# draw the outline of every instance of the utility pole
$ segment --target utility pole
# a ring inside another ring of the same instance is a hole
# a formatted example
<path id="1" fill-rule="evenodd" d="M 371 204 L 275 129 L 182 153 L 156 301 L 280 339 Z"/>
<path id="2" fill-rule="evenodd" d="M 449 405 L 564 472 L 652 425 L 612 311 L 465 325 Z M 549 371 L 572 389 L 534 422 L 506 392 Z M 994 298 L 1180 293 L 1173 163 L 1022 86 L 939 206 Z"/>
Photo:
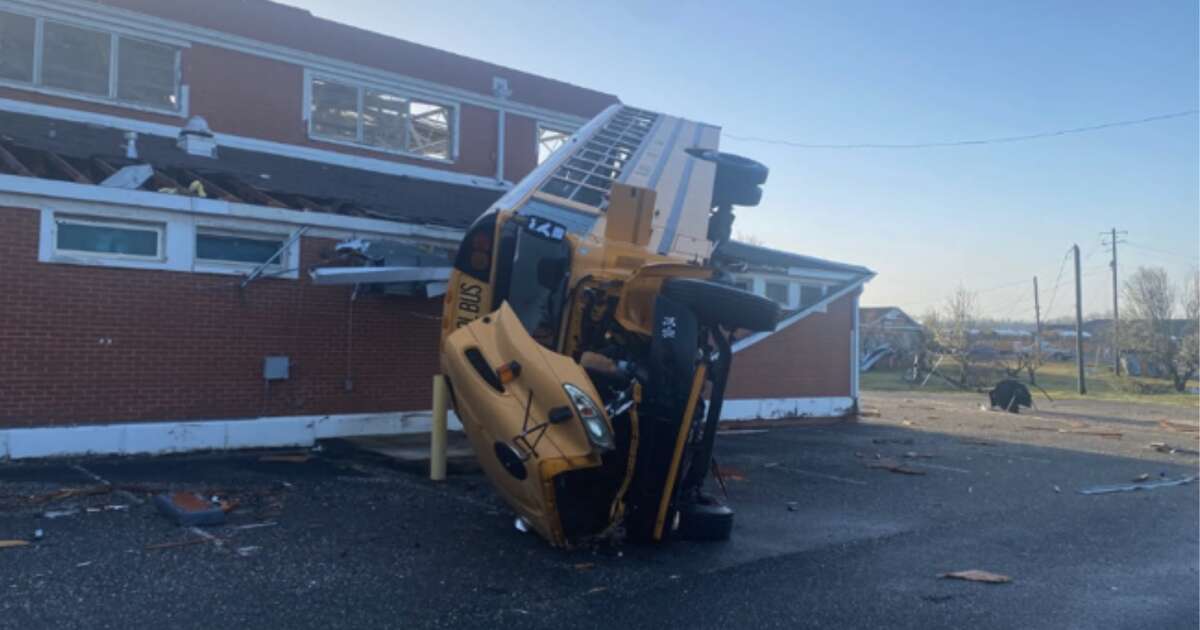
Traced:
<path id="1" fill-rule="evenodd" d="M 1034 303 L 1035 309 L 1035 365 L 1041 365 L 1041 360 L 1042 327 L 1040 316 L 1040 305 L 1037 275 L 1033 276 Z"/>
<path id="2" fill-rule="evenodd" d="M 1118 283 L 1117 248 L 1118 242 L 1118 231 L 1114 227 L 1109 235 L 1110 241 L 1103 244 L 1111 246 L 1112 291 L 1113 313 L 1113 322 L 1111 330 L 1111 347 L 1113 355 L 1113 366 L 1114 372 L 1117 376 L 1121 375 L 1118 299 L 1119 292 Z M 1121 230 L 1120 235 L 1128 233 Z"/>
<path id="3" fill-rule="evenodd" d="M 1076 243 L 1073 247 L 1075 275 L 1075 291 L 1076 301 L 1075 305 L 1076 317 L 1075 335 L 1076 339 L 1076 357 L 1078 376 L 1078 394 L 1087 394 L 1084 367 L 1082 316 L 1082 287 L 1080 252 L 1079 247 Z"/>

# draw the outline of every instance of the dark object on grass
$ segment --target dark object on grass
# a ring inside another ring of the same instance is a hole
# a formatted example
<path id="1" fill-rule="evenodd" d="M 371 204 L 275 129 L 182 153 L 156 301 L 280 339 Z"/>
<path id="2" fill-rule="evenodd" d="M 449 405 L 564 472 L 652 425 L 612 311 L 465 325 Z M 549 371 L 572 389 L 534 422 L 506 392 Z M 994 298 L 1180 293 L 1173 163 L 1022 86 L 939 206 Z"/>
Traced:
<path id="1" fill-rule="evenodd" d="M 1032 398 L 1029 390 L 1024 384 L 1012 379 L 1007 379 L 998 383 L 989 393 L 991 407 L 998 407 L 1012 413 L 1020 413 L 1020 407 L 1032 407 Z"/>

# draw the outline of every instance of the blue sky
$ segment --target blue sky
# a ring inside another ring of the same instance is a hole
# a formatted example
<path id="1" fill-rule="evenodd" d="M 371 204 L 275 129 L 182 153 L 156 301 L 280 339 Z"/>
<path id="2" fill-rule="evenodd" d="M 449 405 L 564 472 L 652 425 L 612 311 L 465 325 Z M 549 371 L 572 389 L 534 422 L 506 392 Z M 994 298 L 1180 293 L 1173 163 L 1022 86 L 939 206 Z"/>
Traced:
<path id="1" fill-rule="evenodd" d="M 616 94 L 627 103 L 717 124 L 730 134 L 819 143 L 918 143 L 1034 133 L 1196 109 L 1200 85 L 1197 2 L 1185 0 L 1141 2 L 775 2 L 771 1 L 654 3 L 528 0 L 520 2 L 381 3 L 364 0 L 285 0 L 327 18 Z M 1098 233 L 1114 226 L 1128 231 L 1129 246 L 1120 251 L 1123 275 L 1141 265 L 1163 265 L 1179 279 L 1200 261 L 1200 122 L 1192 117 L 1031 142 L 917 150 L 795 149 L 723 138 L 722 148 L 756 158 L 773 169 L 761 207 L 741 210 L 735 230 L 756 236 L 772 247 L 868 266 L 878 272 L 862 299 L 864 304 L 898 304 L 918 316 L 961 284 L 976 291 L 988 315 L 1032 318 L 1031 276 L 1039 275 L 1046 307 L 1065 251 L 1077 241 L 1083 252 L 1085 312 L 1103 312 L 1111 302 L 1110 280 Z M 1069 314 L 1069 264 L 1049 317 Z"/>

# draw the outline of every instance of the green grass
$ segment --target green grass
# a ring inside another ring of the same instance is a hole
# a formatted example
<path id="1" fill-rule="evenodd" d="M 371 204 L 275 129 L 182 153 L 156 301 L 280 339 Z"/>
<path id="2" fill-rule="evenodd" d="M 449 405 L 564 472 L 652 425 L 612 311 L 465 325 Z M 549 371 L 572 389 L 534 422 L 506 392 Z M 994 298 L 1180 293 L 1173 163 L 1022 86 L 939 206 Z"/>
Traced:
<path id="1" fill-rule="evenodd" d="M 1094 399 L 1166 404 L 1200 407 L 1200 394 L 1175 392 L 1168 381 L 1161 379 L 1115 376 L 1110 367 L 1088 367 L 1086 372 L 1087 396 L 1077 393 L 1075 364 L 1068 362 L 1054 362 L 1042 366 L 1037 372 L 1037 382 L 1053 399 Z M 964 392 L 934 374 L 923 387 L 905 381 L 903 369 L 886 371 L 872 371 L 861 375 L 860 387 L 867 391 L 913 391 Z M 1003 379 L 1003 372 L 996 368 L 984 367 L 983 383 L 991 384 Z M 942 368 L 949 376 L 954 374 L 954 368 L 943 363 Z M 1197 381 L 1191 381 L 1188 386 L 1195 387 Z M 1026 382 L 1024 376 L 1018 380 Z"/>

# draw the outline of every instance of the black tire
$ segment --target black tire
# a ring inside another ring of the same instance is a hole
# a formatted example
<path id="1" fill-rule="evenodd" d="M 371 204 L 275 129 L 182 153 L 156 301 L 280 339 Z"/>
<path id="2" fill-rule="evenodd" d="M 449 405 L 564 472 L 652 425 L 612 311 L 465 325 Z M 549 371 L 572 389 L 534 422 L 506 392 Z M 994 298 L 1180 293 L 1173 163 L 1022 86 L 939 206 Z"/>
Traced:
<path id="1" fill-rule="evenodd" d="M 724 541 L 729 539 L 732 532 L 734 513 L 729 507 L 712 499 L 701 499 L 700 502 L 687 504 L 681 507 L 679 514 L 680 518 L 678 530 L 674 534 L 678 539 L 697 541 Z"/>
<path id="2" fill-rule="evenodd" d="M 701 322 L 711 325 L 718 324 L 733 329 L 743 329 L 757 332 L 774 330 L 781 316 L 780 306 L 773 301 L 738 288 L 705 280 L 674 278 L 665 282 L 663 288 L 664 295 L 685 305 L 693 311 Z"/>
<path id="3" fill-rule="evenodd" d="M 733 154 L 707 149 L 693 148 L 686 151 L 694 157 L 714 163 L 716 167 L 712 203 L 713 207 L 738 206 L 757 206 L 761 200 L 762 191 L 759 187 L 767 181 L 769 170 L 766 166 L 754 160 Z"/>

